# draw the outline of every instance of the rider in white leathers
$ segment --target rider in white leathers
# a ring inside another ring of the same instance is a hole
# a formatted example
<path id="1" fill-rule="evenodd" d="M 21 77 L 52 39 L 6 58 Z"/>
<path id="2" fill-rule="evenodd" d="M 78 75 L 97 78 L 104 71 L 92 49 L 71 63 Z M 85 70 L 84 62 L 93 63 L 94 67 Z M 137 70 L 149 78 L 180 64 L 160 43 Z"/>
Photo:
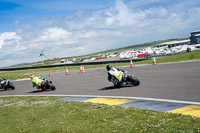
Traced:
<path id="1" fill-rule="evenodd" d="M 107 65 L 106 68 L 108 72 L 108 80 L 113 83 L 115 84 L 113 85 L 117 87 L 120 86 L 120 83 L 123 79 L 123 75 L 124 71 L 118 68 L 114 67 L 110 66 L 112 65 Z"/>

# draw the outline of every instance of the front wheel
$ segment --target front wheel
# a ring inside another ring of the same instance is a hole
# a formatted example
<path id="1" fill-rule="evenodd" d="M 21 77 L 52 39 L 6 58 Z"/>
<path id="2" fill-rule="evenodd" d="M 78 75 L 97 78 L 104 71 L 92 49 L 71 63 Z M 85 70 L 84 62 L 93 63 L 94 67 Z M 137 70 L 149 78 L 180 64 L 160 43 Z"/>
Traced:
<path id="1" fill-rule="evenodd" d="M 137 77 L 133 76 L 131 76 L 127 78 L 129 79 L 128 80 L 135 86 L 139 86 L 140 82 L 140 81 Z"/>
<path id="2" fill-rule="evenodd" d="M 51 86 L 51 90 L 55 90 L 56 88 L 52 83 Z"/>
<path id="3" fill-rule="evenodd" d="M 48 88 L 48 89 L 53 90 L 57 89 L 56 88 L 53 84 L 49 83 L 47 84 Z"/>
<path id="4" fill-rule="evenodd" d="M 12 82 L 10 82 L 9 87 L 11 90 L 15 90 L 15 87 Z"/>

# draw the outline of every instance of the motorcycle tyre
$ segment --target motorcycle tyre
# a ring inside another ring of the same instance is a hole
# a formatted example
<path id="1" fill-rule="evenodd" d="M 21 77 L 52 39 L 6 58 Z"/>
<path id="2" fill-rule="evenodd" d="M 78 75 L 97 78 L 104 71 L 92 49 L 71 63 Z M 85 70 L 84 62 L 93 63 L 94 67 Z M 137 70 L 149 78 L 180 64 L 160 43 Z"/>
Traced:
<path id="1" fill-rule="evenodd" d="M 48 89 L 55 90 L 56 88 L 53 84 L 49 83 L 47 84 L 48 88 Z"/>
<path id="2" fill-rule="evenodd" d="M 134 76 L 129 76 L 128 79 L 134 86 L 139 86 L 140 82 L 140 80 Z"/>
<path id="3" fill-rule="evenodd" d="M 5 91 L 9 89 L 10 88 L 6 86 L 4 89 Z"/>
<path id="4" fill-rule="evenodd" d="M 11 81 L 9 84 L 9 88 L 12 90 L 15 90 L 15 87 Z"/>
<path id="5" fill-rule="evenodd" d="M 46 87 L 44 86 L 41 87 L 43 92 L 44 91 L 46 90 Z"/>

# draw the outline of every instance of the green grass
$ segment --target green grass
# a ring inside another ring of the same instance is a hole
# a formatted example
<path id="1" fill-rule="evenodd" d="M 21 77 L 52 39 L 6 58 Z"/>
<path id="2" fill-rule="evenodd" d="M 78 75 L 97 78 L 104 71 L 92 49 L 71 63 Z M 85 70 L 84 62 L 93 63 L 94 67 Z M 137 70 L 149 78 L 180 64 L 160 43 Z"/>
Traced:
<path id="1" fill-rule="evenodd" d="M 147 132 L 156 133 L 160 132 L 169 133 L 182 133 L 186 132 L 191 133 L 197 133 L 200 129 L 200 119 L 195 117 L 176 114 L 166 113 L 147 110 L 138 109 L 134 108 L 128 108 L 117 106 L 109 106 L 101 104 L 97 104 L 78 102 L 58 101 L 59 97 L 4 97 L 0 99 L 0 129 L 1 133 L 14 133 L 18 132 L 37 133 L 51 133 L 59 133 L 63 132 L 76 133 L 111 133 L 115 132 L 122 133 L 133 133 Z"/>
<path id="2" fill-rule="evenodd" d="M 48 73 L 49 71 L 49 68 L 42 68 L 38 69 L 29 69 L 25 70 L 7 71 L 0 71 L 0 76 L 7 79 L 14 80 L 24 78 L 28 78 L 31 74 Z M 166 56 L 158 58 L 156 58 L 156 62 L 157 64 L 161 63 L 174 62 L 188 61 L 193 60 L 200 60 L 200 51 L 196 51 L 194 52 L 183 53 L 181 54 L 170 56 Z M 85 70 L 86 69 L 99 68 L 105 68 L 107 64 L 102 64 L 100 65 L 84 65 Z M 134 62 L 134 65 L 147 64 L 152 64 L 152 59 L 148 59 L 150 60 L 138 61 L 140 62 Z M 65 71 L 66 67 L 52 67 L 54 68 L 50 68 L 52 73 L 53 72 Z M 121 67 L 119 66 L 128 66 L 131 64 L 129 63 L 114 63 L 110 65 Z M 80 66 L 68 66 L 69 71 L 72 70 L 80 70 Z"/>
<path id="3" fill-rule="evenodd" d="M 153 133 L 162 132 L 167 133 L 171 132 L 176 133 L 182 133 L 186 132 L 191 133 L 196 133 L 200 132 L 200 118 L 189 116 L 184 116 L 184 115 L 159 112 L 134 108 L 128 108 L 117 106 L 110 106 L 99 104 L 85 103 L 77 102 L 73 102 L 57 101 L 58 97 L 0 97 L 0 132 L 3 133 L 28 132 L 26 133 L 45 132 L 56 132 L 91 133 L 109 133 L 118 132 L 123 133 L 134 132 L 138 133 L 143 132 L 149 132 Z M 30 74 L 48 73 L 49 68 L 45 68 L 41 69 L 34 69 L 14 71 L 0 71 L 1 77 L 12 79 L 28 78 Z M 176 62 L 192 60 L 200 60 L 200 51 L 195 51 L 197 52 L 193 52 L 170 56 L 166 57 L 156 58 L 156 63 Z M 90 69 L 94 68 L 105 67 L 106 63 L 102 65 L 86 65 L 84 69 Z M 152 64 L 152 59 L 139 62 L 135 62 L 134 65 L 145 64 Z M 65 67 L 57 67 L 55 68 L 51 68 L 51 72 L 65 71 Z M 126 66 L 131 65 L 128 63 L 117 63 L 111 65 L 115 66 Z M 70 70 L 80 70 L 79 66 L 71 66 L 67 68 Z"/>

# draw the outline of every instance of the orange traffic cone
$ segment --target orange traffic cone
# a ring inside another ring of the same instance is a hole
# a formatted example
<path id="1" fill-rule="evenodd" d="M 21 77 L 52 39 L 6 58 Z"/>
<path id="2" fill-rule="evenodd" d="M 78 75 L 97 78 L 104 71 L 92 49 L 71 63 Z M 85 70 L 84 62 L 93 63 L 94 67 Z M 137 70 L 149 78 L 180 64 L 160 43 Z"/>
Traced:
<path id="1" fill-rule="evenodd" d="M 135 67 L 133 65 L 132 59 L 130 59 L 130 68 L 131 68 Z"/>
<path id="2" fill-rule="evenodd" d="M 50 68 L 49 71 L 49 77 L 53 76 L 52 75 Z"/>
<path id="3" fill-rule="evenodd" d="M 153 65 L 156 65 L 156 60 L 153 54 Z"/>
<path id="4" fill-rule="evenodd" d="M 85 73 L 84 65 L 82 65 L 82 73 Z"/>
<path id="5" fill-rule="evenodd" d="M 69 75 L 69 71 L 67 67 L 66 68 L 66 75 Z"/>
<path id="6" fill-rule="evenodd" d="M 83 72 L 82 65 L 80 65 L 80 72 L 82 73 Z"/>

